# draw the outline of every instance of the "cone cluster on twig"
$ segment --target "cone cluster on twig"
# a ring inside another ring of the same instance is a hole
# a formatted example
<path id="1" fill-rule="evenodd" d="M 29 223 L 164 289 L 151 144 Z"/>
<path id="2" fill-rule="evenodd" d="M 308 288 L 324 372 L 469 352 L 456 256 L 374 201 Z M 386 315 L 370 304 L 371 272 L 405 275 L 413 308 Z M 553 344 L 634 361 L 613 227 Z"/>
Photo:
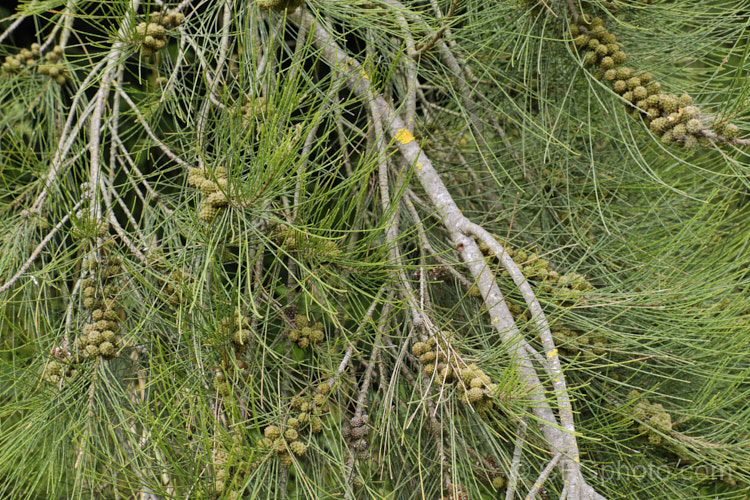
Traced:
<path id="1" fill-rule="evenodd" d="M 584 360 L 590 361 L 606 354 L 607 350 L 606 342 L 607 338 L 602 332 L 582 331 L 574 330 L 566 327 L 558 322 L 550 326 L 551 333 L 555 341 L 555 345 L 560 349 L 561 354 L 569 356 L 579 356 Z M 528 309 L 512 302 L 506 300 L 506 304 L 514 318 L 518 322 L 529 322 L 532 318 Z"/>
<path id="2" fill-rule="evenodd" d="M 540 291 L 547 293 L 562 301 L 572 301 L 594 288 L 592 284 L 581 274 L 574 272 L 561 274 L 554 270 L 548 261 L 542 258 L 538 254 L 520 249 L 515 249 L 505 244 L 503 239 L 497 238 L 509 256 L 511 256 L 516 264 L 527 279 L 537 283 Z M 498 265 L 497 258 L 485 243 L 479 241 L 479 247 L 488 263 L 494 268 Z M 509 277 L 508 271 L 503 271 L 502 276 Z"/>
<path id="3" fill-rule="evenodd" d="M 493 400 L 498 394 L 499 386 L 493 383 L 490 377 L 486 374 L 475 364 L 467 364 L 456 355 L 452 353 L 453 349 L 450 343 L 453 333 L 445 330 L 435 337 L 431 337 L 427 342 L 415 342 L 412 347 L 412 354 L 418 357 L 426 375 L 433 376 L 436 382 L 440 385 L 458 382 L 457 387 L 460 392 L 458 398 L 462 403 L 469 404 L 480 412 L 491 410 L 494 406 Z"/>
<path id="4" fill-rule="evenodd" d="M 288 419 L 294 421 L 291 425 L 289 420 L 284 428 L 274 425 L 269 425 L 264 430 L 264 437 L 262 440 L 262 446 L 276 454 L 283 465 L 287 466 L 291 466 L 293 461 L 292 454 L 298 457 L 304 457 L 307 451 L 307 446 L 299 438 L 299 422 L 295 419 Z"/>
<path id="5" fill-rule="evenodd" d="M 341 257 L 341 251 L 335 241 L 304 231 L 293 228 L 284 224 L 279 224 L 272 227 L 270 237 L 287 253 L 301 260 L 309 260 L 313 259 L 319 262 L 335 262 Z"/>
<path id="6" fill-rule="evenodd" d="M 607 337 L 597 332 L 582 332 L 566 328 L 553 328 L 551 330 L 555 343 L 563 354 L 570 356 L 580 355 L 583 360 L 592 360 L 598 357 L 605 355 L 607 351 L 606 338 Z"/>
<path id="7" fill-rule="evenodd" d="M 83 300 L 83 307 L 90 312 L 90 322 L 83 327 L 81 335 L 74 340 L 73 349 L 84 358 L 95 358 L 99 356 L 111 360 L 122 346 L 121 338 L 117 333 L 121 320 L 121 311 L 115 308 L 116 297 L 120 292 L 117 282 L 121 264 L 119 259 L 107 255 L 101 263 L 90 260 L 90 270 L 94 276 L 86 279 L 82 282 Z"/>
<path id="8" fill-rule="evenodd" d="M 36 64 L 41 57 L 41 46 L 37 43 L 32 43 L 29 49 L 23 48 L 15 55 L 6 56 L 5 60 L 1 66 L 2 72 L 7 74 L 20 73 Z M 44 63 L 38 65 L 37 72 L 48 76 L 59 85 L 63 85 L 67 79 L 68 71 L 62 61 L 63 49 L 61 46 L 57 45 L 50 51 L 44 54 Z"/>
<path id="9" fill-rule="evenodd" d="M 421 364 L 426 375 L 430 377 L 434 375 L 435 381 L 440 385 L 450 384 L 456 380 L 456 375 L 455 370 L 449 361 L 448 355 L 452 350 L 450 344 L 450 340 L 452 337 L 452 332 L 446 331 L 429 338 L 427 342 L 417 342 L 412 345 L 412 354 L 418 357 Z"/>
<path id="10" fill-rule="evenodd" d="M 74 377 L 77 373 L 77 371 L 72 363 L 57 359 L 53 359 L 46 363 L 43 371 L 42 378 L 47 382 L 54 384 L 58 384 L 62 379 Z"/>
<path id="11" fill-rule="evenodd" d="M 306 349 L 311 346 L 316 346 L 325 340 L 324 325 L 320 322 L 316 322 L 311 325 L 309 320 L 306 316 L 297 315 L 295 318 L 295 324 L 296 328 L 286 329 L 286 336 L 291 342 L 296 343 L 299 348 Z"/>
<path id="12" fill-rule="evenodd" d="M 314 434 L 321 433 L 323 426 L 322 419 L 322 415 L 330 411 L 328 400 L 330 396 L 330 387 L 325 383 L 320 383 L 313 393 L 307 397 L 296 398 L 293 402 L 292 406 L 300 411 L 300 415 L 306 411 L 311 412 L 310 423 L 310 429 Z M 304 419 L 301 419 L 301 422 L 304 426 Z"/>
<path id="13" fill-rule="evenodd" d="M 269 425 L 264 430 L 264 437 L 260 442 L 260 447 L 277 454 L 282 464 L 288 466 L 292 465 L 292 454 L 301 457 L 305 456 L 307 451 L 307 445 L 301 441 L 301 433 L 308 431 L 313 434 L 319 434 L 323 429 L 322 415 L 329 411 L 327 400 L 330 389 L 327 384 L 322 383 L 308 394 L 295 397 L 291 404 L 291 410 L 283 424 L 279 426 L 275 425 Z"/>
<path id="14" fill-rule="evenodd" d="M 20 72 L 24 69 L 32 66 L 40 56 L 40 44 L 34 42 L 29 49 L 23 48 L 15 55 L 10 55 L 5 57 L 5 60 L 0 67 L 4 73 L 16 73 Z"/>
<path id="15" fill-rule="evenodd" d="M 498 239 L 527 279 L 539 290 L 551 296 L 562 303 L 567 303 L 577 301 L 587 292 L 595 288 L 582 274 L 575 272 L 561 274 L 554 270 L 547 260 L 540 258 L 538 254 L 520 249 L 515 249 L 505 244 L 502 239 Z M 606 353 L 606 337 L 600 333 L 594 332 L 580 332 L 565 327 L 559 323 L 551 325 L 551 332 L 556 343 L 563 354 L 573 356 L 579 355 L 585 360 L 591 360 Z M 506 299 L 506 305 L 517 322 L 528 322 L 533 320 L 529 309 Z M 494 255 L 486 244 L 480 242 L 479 246 L 489 265 L 496 267 L 498 263 Z M 502 275 L 509 278 L 508 273 L 504 271 Z"/>
<path id="16" fill-rule="evenodd" d="M 148 57 L 165 47 L 167 43 L 167 30 L 172 29 L 180 25 L 184 18 L 184 14 L 177 12 L 171 12 L 164 14 L 160 12 L 152 12 L 148 22 L 141 22 L 135 27 L 136 35 L 136 41 L 141 43 L 141 52 L 143 56 Z"/>
<path id="17" fill-rule="evenodd" d="M 241 477 L 247 469 L 247 464 L 243 464 L 240 458 L 240 452 L 236 449 L 231 453 L 219 445 L 212 452 L 212 459 L 214 492 L 220 495 L 227 500 L 237 500 L 243 497 L 242 490 L 237 488 L 227 491 L 228 487 L 230 487 L 243 484 Z M 242 442 L 242 438 L 235 434 L 233 437 L 233 445 L 238 445 Z"/>
<path id="18" fill-rule="evenodd" d="M 243 347 L 250 342 L 253 337 L 253 333 L 251 329 L 251 321 L 249 317 L 242 315 L 239 311 L 235 310 L 233 318 L 222 318 L 222 328 L 224 332 L 231 336 L 232 340 L 236 347 Z"/>
<path id="19" fill-rule="evenodd" d="M 199 168 L 190 168 L 188 175 L 188 184 L 200 189 L 202 196 L 199 212 L 200 219 L 209 223 L 224 209 L 229 205 L 227 171 L 225 167 L 217 167 L 211 176 Z"/>
<path id="20" fill-rule="evenodd" d="M 319 434 L 323 429 L 323 423 L 322 418 L 330 409 L 327 401 L 330 390 L 328 384 L 322 383 L 316 389 L 312 389 L 306 394 L 295 397 L 291 404 L 291 408 L 283 427 L 287 429 L 292 429 L 298 433 L 309 430 L 312 434 Z M 262 444 L 268 448 L 273 448 L 272 443 L 268 441 L 263 441 Z M 275 426 L 268 426 L 271 428 L 278 428 Z M 294 453 L 300 456 L 304 454 Z M 300 448 L 297 444 L 295 448 Z M 266 438 L 269 438 L 266 433 Z"/>
<path id="21" fill-rule="evenodd" d="M 68 75 L 68 71 L 63 62 L 62 63 L 63 51 L 62 47 L 58 45 L 54 47 L 52 51 L 46 53 L 44 57 L 45 63 L 39 65 L 37 70 L 39 74 L 43 74 L 47 75 L 58 84 L 62 85 L 66 82 Z"/>
<path id="22" fill-rule="evenodd" d="M 471 405 L 480 412 L 490 410 L 495 406 L 493 400 L 498 394 L 499 386 L 493 383 L 490 377 L 483 372 L 476 364 L 471 364 L 461 369 L 460 376 L 463 383 L 458 385 L 462 392 L 459 397 L 460 402 Z"/>
<path id="23" fill-rule="evenodd" d="M 679 96 L 663 92 L 660 83 L 655 81 L 650 73 L 634 70 L 624 65 L 627 56 L 613 34 L 606 29 L 601 18 L 583 15 L 578 18 L 577 23 L 570 26 L 569 37 L 574 48 L 581 54 L 584 66 L 595 67 L 594 76 L 610 84 L 615 93 L 621 96 L 630 114 L 637 118 L 641 118 L 654 134 L 658 135 L 663 144 L 679 146 L 691 151 L 699 144 L 706 146 L 711 143 L 704 131 L 709 128 L 709 118 L 702 115 L 699 108 L 693 105 L 692 97 L 686 93 Z M 739 130 L 735 125 L 720 121 L 713 125 L 719 142 L 728 142 L 737 138 Z"/>
<path id="24" fill-rule="evenodd" d="M 370 436 L 369 417 L 367 414 L 353 416 L 346 424 L 342 426 L 342 436 L 349 441 L 351 446 L 359 460 L 367 460 L 370 456 L 368 451 L 369 445 L 368 437 Z"/>
<path id="25" fill-rule="evenodd" d="M 635 429 L 639 434 L 646 434 L 648 440 L 651 444 L 658 445 L 663 443 L 664 439 L 660 433 L 669 433 L 672 429 L 672 422 L 670 414 L 665 410 L 661 404 L 651 404 L 648 399 L 640 398 L 640 393 L 637 391 L 631 391 L 628 395 L 628 399 L 637 401 L 630 407 L 633 423 L 637 425 Z"/>

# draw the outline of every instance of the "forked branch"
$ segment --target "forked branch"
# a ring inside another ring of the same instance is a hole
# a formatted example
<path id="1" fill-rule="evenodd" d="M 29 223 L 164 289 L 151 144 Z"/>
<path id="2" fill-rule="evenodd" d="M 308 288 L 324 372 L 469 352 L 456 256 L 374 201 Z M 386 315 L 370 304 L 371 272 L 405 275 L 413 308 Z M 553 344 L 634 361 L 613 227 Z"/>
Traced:
<path id="1" fill-rule="evenodd" d="M 373 90 L 369 79 L 362 77 L 363 69 L 357 60 L 349 56 L 335 41 L 331 33 L 308 13 L 297 11 L 288 18 L 313 33 L 314 43 L 330 66 L 347 73 L 343 75 L 350 90 L 359 97 L 366 99 L 373 115 L 381 117 L 384 127 L 397 146 L 406 163 L 412 165 L 416 176 L 441 218 L 443 226 L 448 232 L 454 246 L 468 267 L 482 294 L 494 328 L 513 356 L 521 379 L 534 403 L 533 407 L 543 434 L 553 452 L 561 455 L 558 465 L 565 483 L 565 499 L 583 499 L 604 498 L 583 480 L 568 394 L 558 362 L 552 362 L 560 422 L 544 395 L 544 387 L 526 347 L 527 342 L 517 328 L 498 285 L 496 277 L 489 269 L 473 236 L 487 237 L 480 228 L 464 217 L 430 159 L 420 147 L 404 121 L 395 110 L 395 106 Z M 514 276 L 514 281 L 520 286 L 526 300 L 532 305 L 548 356 L 551 360 L 557 356 L 543 313 L 527 283 Z M 519 270 L 495 240 L 493 248 L 510 272 Z"/>

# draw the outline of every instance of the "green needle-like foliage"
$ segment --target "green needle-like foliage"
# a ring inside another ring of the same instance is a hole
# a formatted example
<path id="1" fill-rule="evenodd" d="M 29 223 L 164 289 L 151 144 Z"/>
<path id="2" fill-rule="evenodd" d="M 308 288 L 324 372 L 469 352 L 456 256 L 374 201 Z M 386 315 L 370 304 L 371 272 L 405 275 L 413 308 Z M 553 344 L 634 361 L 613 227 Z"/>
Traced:
<path id="1" fill-rule="evenodd" d="M 702 0 L 610 1 L 300 0 L 23 2 L 12 12 L 0 6 L 0 497 L 17 499 L 338 498 L 442 499 L 539 498 L 747 498 L 750 485 L 750 242 L 748 1 Z"/>

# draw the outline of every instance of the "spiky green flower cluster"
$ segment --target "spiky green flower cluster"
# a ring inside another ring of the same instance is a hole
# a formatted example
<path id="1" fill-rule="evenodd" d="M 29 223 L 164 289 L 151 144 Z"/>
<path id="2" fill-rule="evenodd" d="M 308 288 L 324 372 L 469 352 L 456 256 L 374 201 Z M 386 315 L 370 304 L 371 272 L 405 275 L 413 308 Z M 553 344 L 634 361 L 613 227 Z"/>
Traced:
<path id="1" fill-rule="evenodd" d="M 313 259 L 319 262 L 335 262 L 341 255 L 341 251 L 335 241 L 307 232 L 298 230 L 285 225 L 277 225 L 271 229 L 271 236 L 274 240 L 285 252 L 302 260 L 308 260 Z"/>
<path id="2" fill-rule="evenodd" d="M 667 434 L 671 432 L 672 428 L 672 422 L 670 414 L 666 412 L 661 404 L 651 404 L 646 398 L 640 398 L 640 393 L 637 391 L 631 391 L 628 395 L 628 400 L 637 400 L 630 408 L 630 414 L 634 420 L 633 423 L 637 425 L 635 429 L 638 434 L 646 434 L 650 443 L 656 445 L 663 444 L 664 440 L 661 434 Z"/>
<path id="3" fill-rule="evenodd" d="M 244 99 L 244 104 L 241 105 L 240 112 L 244 123 L 250 123 L 257 119 L 261 120 L 267 112 L 267 102 L 264 96 L 253 97 L 248 95 Z"/>
<path id="4" fill-rule="evenodd" d="M 75 338 L 73 346 L 75 351 L 83 357 L 92 359 L 101 356 L 106 359 L 112 359 L 122 346 L 121 338 L 117 333 L 121 320 L 122 311 L 115 308 L 115 304 L 117 297 L 120 292 L 117 282 L 121 264 L 118 258 L 106 255 L 103 262 L 98 263 L 93 260 L 89 261 L 89 270 L 95 275 L 84 280 L 82 284 L 84 308 L 90 311 L 90 322 L 83 326 L 81 335 Z"/>
<path id="5" fill-rule="evenodd" d="M 557 299 L 563 301 L 572 301 L 595 287 L 581 274 L 574 272 L 567 273 L 562 275 L 553 269 L 547 260 L 540 258 L 538 254 L 520 249 L 515 249 L 505 244 L 503 240 L 498 238 L 505 250 L 513 259 L 516 264 L 527 279 L 538 282 L 540 290 L 553 296 Z M 479 247 L 488 263 L 494 267 L 497 266 L 496 257 L 485 243 L 479 241 Z M 507 272 L 503 270 L 503 276 L 509 277 Z"/>
<path id="6" fill-rule="evenodd" d="M 566 328 L 559 328 L 553 327 L 551 330 L 555 343 L 563 354 L 571 356 L 576 356 L 580 355 L 583 360 L 592 360 L 606 353 L 606 336 L 593 332 L 582 332 L 576 331 Z"/>
<path id="7" fill-rule="evenodd" d="M 307 453 L 307 446 L 300 440 L 298 431 L 299 423 L 296 419 L 288 419 L 294 421 L 292 426 L 288 420 L 285 430 L 275 425 L 269 425 L 264 430 L 264 437 L 261 441 L 261 447 L 271 451 L 277 455 L 281 463 L 286 466 L 292 465 L 292 454 L 302 457 Z"/>
<path id="8" fill-rule="evenodd" d="M 204 221 L 210 223 L 219 213 L 229 205 L 227 171 L 225 167 L 218 167 L 211 175 L 198 168 L 190 168 L 188 175 L 188 184 L 200 189 L 202 196 L 199 212 L 199 217 Z"/>
<path id="9" fill-rule="evenodd" d="M 43 371 L 42 378 L 47 382 L 54 384 L 58 384 L 63 378 L 70 378 L 76 375 L 77 371 L 73 365 L 73 364 L 62 361 L 63 360 L 54 359 L 47 362 Z"/>
<path id="10" fill-rule="evenodd" d="M 6 56 L 5 61 L 2 65 L 1 68 L 4 73 L 16 73 L 20 72 L 25 68 L 32 66 L 40 55 L 40 46 L 37 42 L 31 45 L 30 49 L 23 48 L 15 55 Z"/>
<path id="11" fill-rule="evenodd" d="M 291 12 L 305 4 L 305 0 L 256 0 L 255 3 L 259 9 L 268 10 L 282 11 L 287 10 Z"/>
<path id="12" fill-rule="evenodd" d="M 315 390 L 311 390 L 308 395 L 299 396 L 294 399 L 291 406 L 293 411 L 289 413 L 291 416 L 287 421 L 286 425 L 302 431 L 308 426 L 313 434 L 317 434 L 321 432 L 323 428 L 322 416 L 330 410 L 328 403 L 330 388 L 326 383 L 321 383 Z"/>
<path id="13" fill-rule="evenodd" d="M 627 60 L 627 56 L 614 36 L 604 28 L 602 19 L 585 15 L 579 17 L 577 24 L 571 25 L 569 36 L 575 49 L 582 55 L 585 66 L 598 66 L 594 73 L 596 78 L 609 82 L 615 92 L 622 97 L 628 110 L 631 115 L 642 120 L 660 139 L 664 145 L 676 145 L 690 151 L 700 144 L 706 146 L 710 143 L 704 132 L 707 127 L 707 118 L 702 116 L 699 108 L 692 105 L 692 96 L 685 94 L 679 96 L 662 92 L 660 83 L 655 81 L 650 73 L 636 71 L 622 65 Z M 731 141 L 737 137 L 739 130 L 735 125 L 728 124 L 724 121 L 714 125 L 714 129 L 722 142 Z"/>
<path id="14" fill-rule="evenodd" d="M 58 45 L 53 48 L 53 50 L 45 54 L 45 63 L 40 65 L 37 70 L 39 74 L 43 74 L 47 75 L 58 84 L 62 85 L 66 82 L 68 75 L 68 70 L 62 61 L 63 51 L 62 47 Z"/>
<path id="15" fill-rule="evenodd" d="M 451 343 L 454 334 L 449 331 L 444 331 L 424 342 L 417 342 L 412 345 L 412 354 L 418 357 L 426 375 L 433 377 L 437 384 L 442 385 L 458 382 L 459 400 L 466 404 L 470 404 L 479 411 L 484 411 L 492 409 L 494 405 L 492 399 L 497 395 L 498 387 L 476 364 L 466 364 L 453 350 Z"/>
<path id="16" fill-rule="evenodd" d="M 70 231 L 70 235 L 72 238 L 81 240 L 86 239 L 104 238 L 109 232 L 109 223 L 92 217 L 87 212 L 80 211 L 71 219 L 73 225 Z"/>
<path id="17" fill-rule="evenodd" d="M 649 112 L 648 116 L 643 118 L 651 130 L 661 138 L 661 142 L 666 145 L 677 144 L 689 150 L 694 149 L 705 137 L 703 133 L 704 125 L 700 116 L 700 110 L 692 104 L 692 99 L 687 93 L 679 97 L 667 94 L 661 94 L 657 103 L 659 110 L 659 114 Z"/>
<path id="18" fill-rule="evenodd" d="M 605 335 L 599 332 L 583 332 L 566 328 L 561 322 L 557 322 L 549 328 L 555 341 L 555 345 L 559 347 L 561 354 L 572 356 L 580 356 L 582 360 L 590 361 L 606 354 L 607 350 L 606 342 L 607 338 Z M 531 315 L 528 309 L 509 301 L 505 301 L 516 322 L 529 322 L 531 319 Z"/>
<path id="19" fill-rule="evenodd" d="M 244 316 L 239 311 L 235 310 L 233 318 L 222 318 L 222 328 L 225 333 L 231 336 L 232 340 L 236 347 L 243 347 L 253 339 L 253 333 L 251 329 L 251 322 L 250 318 Z"/>
<path id="20" fill-rule="evenodd" d="M 503 488 L 506 484 L 506 478 L 502 475 L 497 474 L 492 480 L 492 483 L 491 483 L 494 488 L 497 489 Z"/>
<path id="21" fill-rule="evenodd" d="M 324 325 L 320 322 L 316 322 L 310 326 L 310 322 L 308 318 L 297 314 L 295 321 L 296 328 L 286 330 L 286 336 L 290 341 L 295 343 L 302 349 L 306 349 L 311 345 L 316 346 L 325 340 Z"/>
<path id="22" fill-rule="evenodd" d="M 165 14 L 159 12 L 155 12 L 150 15 L 150 22 L 141 22 L 135 27 L 136 35 L 136 42 L 140 42 L 142 47 L 141 52 L 143 56 L 148 57 L 165 47 L 167 43 L 167 30 L 177 27 L 184 19 L 184 14 L 172 12 Z"/>
<path id="23" fill-rule="evenodd" d="M 44 55 L 44 63 L 38 66 L 37 72 L 48 76 L 59 85 L 63 85 L 67 81 L 68 70 L 62 62 L 63 52 L 63 48 L 58 45 Z M 7 56 L 1 70 L 5 73 L 19 73 L 33 66 L 41 56 L 41 46 L 37 43 L 33 43 L 29 49 L 23 48 L 15 55 Z"/>
<path id="24" fill-rule="evenodd" d="M 739 129 L 736 124 L 729 123 L 725 120 L 717 120 L 713 125 L 713 129 L 718 135 L 722 137 L 727 141 L 731 141 L 737 138 L 739 134 Z"/>
<path id="25" fill-rule="evenodd" d="M 491 410 L 494 406 L 493 399 L 498 396 L 499 386 L 493 383 L 490 377 L 486 374 L 475 364 L 470 364 L 460 370 L 460 377 L 463 383 L 458 385 L 462 392 L 459 396 L 459 401 L 465 404 L 469 404 L 477 410 L 481 412 Z"/>
<path id="26" fill-rule="evenodd" d="M 448 358 L 448 353 L 453 351 L 450 343 L 452 336 L 452 332 L 444 331 L 435 336 L 429 338 L 427 342 L 416 342 L 412 347 L 412 354 L 418 357 L 421 364 L 423 365 L 425 374 L 431 377 L 435 375 L 434 379 L 439 385 L 450 384 L 456 380 L 456 370 Z"/>
<path id="27" fill-rule="evenodd" d="M 582 55 L 584 65 L 589 66 L 598 65 L 603 77 L 605 72 L 612 70 L 621 65 L 627 60 L 627 56 L 621 49 L 621 45 L 617 43 L 616 37 L 605 29 L 601 18 L 592 19 L 588 16 L 580 16 L 577 24 L 571 25 L 569 33 L 573 47 Z M 616 80 L 619 75 L 610 72 L 606 78 L 610 81 Z"/>
<path id="28" fill-rule="evenodd" d="M 84 358 L 93 358 L 100 356 L 106 359 L 110 359 L 114 357 L 122 344 L 120 336 L 115 334 L 119 324 L 119 317 L 111 309 L 105 312 L 101 309 L 97 309 L 92 312 L 92 320 L 95 318 L 102 318 L 86 325 L 82 328 L 82 335 L 76 338 L 74 342 L 74 348 L 78 350 Z"/>
<path id="29" fill-rule="evenodd" d="M 315 390 L 311 389 L 307 395 L 302 395 L 294 398 L 291 404 L 291 410 L 282 426 L 270 425 L 264 429 L 264 437 L 259 443 L 260 448 L 277 454 L 282 464 L 288 466 L 292 464 L 292 454 L 301 457 L 306 455 L 307 447 L 300 439 L 300 434 L 309 430 L 313 434 L 319 434 L 323 429 L 323 423 L 322 418 L 323 414 L 329 411 L 327 401 L 330 388 L 327 384 L 321 383 Z"/>
<path id="30" fill-rule="evenodd" d="M 243 496 L 241 490 L 237 490 L 227 491 L 227 485 L 235 485 L 242 482 L 239 477 L 245 472 L 247 465 L 242 463 L 237 457 L 242 455 L 236 449 L 231 453 L 222 447 L 218 447 L 213 450 L 212 457 L 214 478 L 214 491 L 223 498 L 230 500 L 237 500 Z M 240 435 L 233 435 L 234 445 L 238 445 L 241 441 Z"/>

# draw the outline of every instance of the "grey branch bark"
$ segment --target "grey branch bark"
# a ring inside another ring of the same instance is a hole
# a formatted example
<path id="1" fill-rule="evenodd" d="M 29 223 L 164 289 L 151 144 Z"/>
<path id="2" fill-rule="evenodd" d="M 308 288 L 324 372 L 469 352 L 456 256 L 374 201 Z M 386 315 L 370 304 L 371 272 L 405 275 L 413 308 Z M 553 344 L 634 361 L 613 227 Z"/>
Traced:
<path id="1" fill-rule="evenodd" d="M 544 436 L 553 452 L 562 454 L 558 465 L 565 484 L 566 498 L 574 500 L 603 499 L 583 478 L 567 393 L 562 372 L 558 371 L 560 381 L 553 381 L 557 389 L 562 388 L 562 394 L 557 394 L 562 426 L 544 395 L 544 386 L 538 375 L 528 351 L 526 341 L 517 328 L 497 283 L 496 277 L 491 273 L 476 242 L 470 233 L 480 233 L 472 222 L 464 217 L 431 161 L 418 144 L 403 119 L 396 113 L 394 105 L 372 90 L 369 79 L 362 76 L 363 68 L 337 44 L 328 30 L 311 15 L 301 9 L 289 15 L 289 19 L 313 33 L 314 42 L 324 58 L 334 68 L 345 73 L 346 83 L 352 92 L 367 99 L 373 114 L 382 117 L 385 128 L 407 163 L 413 165 L 414 173 L 440 216 L 443 225 L 450 235 L 453 245 L 467 265 L 483 296 L 494 328 L 512 354 L 517 367 L 520 380 L 524 383 L 533 402 L 533 408 Z M 557 356 L 553 344 L 550 351 L 545 341 L 545 349 L 550 357 Z M 537 315 L 537 321 L 545 321 L 542 316 Z M 522 294 L 528 291 L 522 286 Z"/>

